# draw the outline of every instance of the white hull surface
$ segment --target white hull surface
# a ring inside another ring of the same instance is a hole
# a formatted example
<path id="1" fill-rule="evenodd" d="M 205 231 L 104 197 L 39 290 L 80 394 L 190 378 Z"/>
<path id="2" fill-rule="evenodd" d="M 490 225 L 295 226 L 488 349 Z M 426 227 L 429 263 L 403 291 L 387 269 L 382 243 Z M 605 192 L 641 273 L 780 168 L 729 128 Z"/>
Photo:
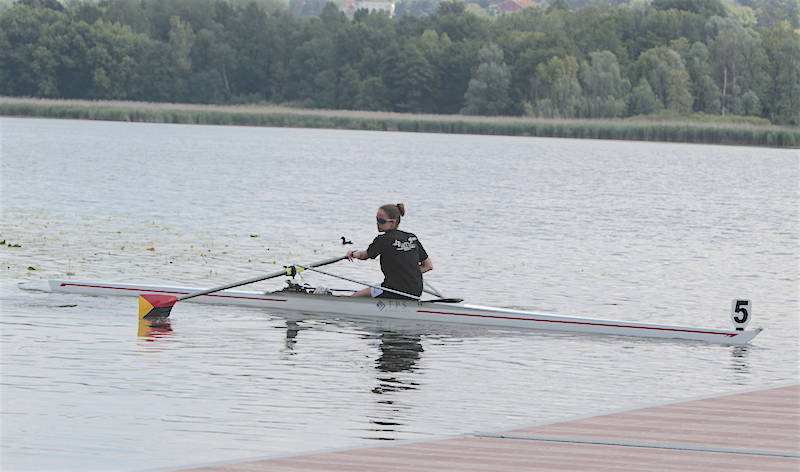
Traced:
<path id="1" fill-rule="evenodd" d="M 549 314 L 540 314 L 516 310 L 459 303 L 425 302 L 410 300 L 379 299 L 342 296 L 328 293 L 318 294 L 286 290 L 266 293 L 228 290 L 186 300 L 187 303 L 199 303 L 244 306 L 312 313 L 335 314 L 363 317 L 462 323 L 488 326 L 595 334 L 693 340 L 714 343 L 736 345 L 746 344 L 762 330 L 720 330 L 606 320 Z M 203 289 L 175 287 L 60 280 L 49 280 L 50 291 L 103 296 L 107 295 L 128 296 L 132 297 L 147 293 L 167 294 L 177 296 L 197 292 Z"/>

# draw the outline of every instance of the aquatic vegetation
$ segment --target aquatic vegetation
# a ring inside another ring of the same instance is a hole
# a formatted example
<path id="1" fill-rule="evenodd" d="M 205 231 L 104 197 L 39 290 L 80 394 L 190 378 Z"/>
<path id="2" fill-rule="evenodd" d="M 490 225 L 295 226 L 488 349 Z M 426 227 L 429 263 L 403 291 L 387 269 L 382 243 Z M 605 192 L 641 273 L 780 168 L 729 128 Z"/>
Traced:
<path id="1" fill-rule="evenodd" d="M 409 114 L 389 112 L 301 109 L 273 106 L 228 106 L 108 101 L 58 100 L 0 97 L 0 115 L 138 122 L 277 127 L 292 127 L 492 135 L 654 141 L 759 146 L 790 148 L 800 148 L 800 128 L 735 122 L 709 122 L 705 116 L 702 121 L 607 119 L 548 119 L 525 117 L 495 117 L 452 115 Z"/>

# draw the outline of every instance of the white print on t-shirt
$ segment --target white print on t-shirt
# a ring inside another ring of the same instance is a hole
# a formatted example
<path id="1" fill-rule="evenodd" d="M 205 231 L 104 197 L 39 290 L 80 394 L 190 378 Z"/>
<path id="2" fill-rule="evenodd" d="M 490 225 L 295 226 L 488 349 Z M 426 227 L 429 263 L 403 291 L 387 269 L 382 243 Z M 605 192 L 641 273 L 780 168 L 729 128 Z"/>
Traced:
<path id="1" fill-rule="evenodd" d="M 397 249 L 395 250 L 402 251 L 409 251 L 417 247 L 415 243 L 418 239 L 415 237 L 409 237 L 408 241 L 404 242 L 398 241 L 400 240 L 395 240 L 393 244 Z"/>

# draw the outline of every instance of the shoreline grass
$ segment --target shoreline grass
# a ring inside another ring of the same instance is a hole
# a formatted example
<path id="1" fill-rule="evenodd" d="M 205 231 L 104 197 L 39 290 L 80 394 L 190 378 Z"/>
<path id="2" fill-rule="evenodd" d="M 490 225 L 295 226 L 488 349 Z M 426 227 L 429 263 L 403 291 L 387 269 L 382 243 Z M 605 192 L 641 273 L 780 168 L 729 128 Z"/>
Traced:
<path id="1" fill-rule="evenodd" d="M 0 116 L 33 117 L 159 123 L 248 126 L 340 129 L 437 133 L 625 140 L 800 148 L 800 128 L 785 127 L 747 123 L 722 123 L 705 120 L 701 121 L 655 120 L 651 118 L 632 119 L 545 119 L 521 117 L 487 117 L 477 116 L 409 114 L 386 112 L 304 109 L 267 105 L 206 105 L 115 101 L 64 100 L 6 97 L 0 97 Z"/>

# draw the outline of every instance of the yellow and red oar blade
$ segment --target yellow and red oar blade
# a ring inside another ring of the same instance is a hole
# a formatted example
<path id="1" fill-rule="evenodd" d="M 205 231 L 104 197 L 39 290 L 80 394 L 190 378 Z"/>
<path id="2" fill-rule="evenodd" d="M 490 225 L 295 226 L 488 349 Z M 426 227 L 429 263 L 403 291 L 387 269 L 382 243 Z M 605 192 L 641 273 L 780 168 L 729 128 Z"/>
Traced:
<path id="1" fill-rule="evenodd" d="M 139 320 L 164 318 L 168 317 L 173 306 L 178 301 L 177 297 L 171 295 L 157 294 L 141 294 L 138 299 L 139 305 L 139 316 L 138 314 Z"/>

